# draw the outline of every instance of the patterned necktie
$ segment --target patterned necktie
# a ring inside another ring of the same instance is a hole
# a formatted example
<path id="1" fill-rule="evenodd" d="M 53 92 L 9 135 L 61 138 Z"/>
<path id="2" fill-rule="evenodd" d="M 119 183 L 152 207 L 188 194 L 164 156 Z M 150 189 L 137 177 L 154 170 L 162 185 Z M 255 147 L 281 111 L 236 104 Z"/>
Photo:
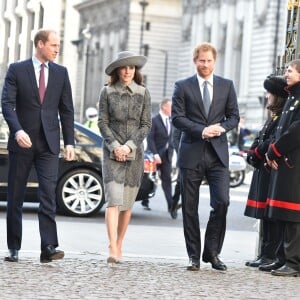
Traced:
<path id="1" fill-rule="evenodd" d="M 203 101 L 206 114 L 208 116 L 210 105 L 211 103 L 210 96 L 207 85 L 208 83 L 208 81 L 204 81 L 203 92 Z"/>
<path id="2" fill-rule="evenodd" d="M 39 94 L 41 103 L 43 103 L 45 92 L 45 78 L 44 69 L 45 65 L 43 64 L 41 64 L 41 67 L 39 81 Z"/>

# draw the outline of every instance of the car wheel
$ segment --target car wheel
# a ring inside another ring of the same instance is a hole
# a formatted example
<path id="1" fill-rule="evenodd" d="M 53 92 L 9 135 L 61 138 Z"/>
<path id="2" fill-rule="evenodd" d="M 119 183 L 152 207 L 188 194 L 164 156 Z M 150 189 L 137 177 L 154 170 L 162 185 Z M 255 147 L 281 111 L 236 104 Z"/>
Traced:
<path id="1" fill-rule="evenodd" d="M 245 171 L 230 171 L 230 187 L 237 187 L 241 185 L 244 181 L 245 177 Z"/>
<path id="2" fill-rule="evenodd" d="M 63 213 L 74 216 L 90 216 L 98 212 L 104 204 L 104 195 L 103 188 L 102 179 L 99 174 L 93 171 L 86 169 L 76 169 L 64 175 L 59 181 L 57 187 L 57 195 L 58 207 Z"/>

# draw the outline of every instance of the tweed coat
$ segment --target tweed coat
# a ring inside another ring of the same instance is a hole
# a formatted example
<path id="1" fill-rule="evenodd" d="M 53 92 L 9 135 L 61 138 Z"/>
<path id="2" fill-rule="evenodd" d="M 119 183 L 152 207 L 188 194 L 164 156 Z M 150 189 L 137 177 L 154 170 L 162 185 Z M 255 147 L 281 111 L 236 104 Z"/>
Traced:
<path id="1" fill-rule="evenodd" d="M 148 89 L 143 86 L 137 84 L 133 81 L 130 85 L 126 86 L 119 82 L 110 86 L 106 86 L 101 90 L 99 104 L 99 119 L 98 124 L 101 134 L 104 138 L 102 171 L 103 171 L 104 186 L 105 196 L 108 206 L 119 205 L 121 210 L 125 210 L 133 206 L 141 181 L 143 173 L 144 159 L 144 151 L 143 142 L 150 130 L 151 126 L 151 101 Z M 136 159 L 132 161 L 120 162 L 110 158 L 110 154 L 119 146 L 124 144 L 129 146 L 131 149 L 136 151 Z"/>
<path id="2" fill-rule="evenodd" d="M 270 167 L 266 165 L 265 154 L 267 152 L 269 145 L 274 138 L 275 134 L 276 127 L 278 123 L 280 115 L 278 115 L 267 120 L 258 135 L 253 142 L 247 154 L 247 162 L 254 167 L 254 169 L 251 182 L 247 201 L 245 211 L 245 216 L 261 219 L 265 217 L 265 210 L 267 202 L 269 184 L 271 172 Z"/>
<path id="3" fill-rule="evenodd" d="M 284 107 L 276 132 L 275 141 L 270 144 L 267 154 L 270 160 L 276 159 L 278 164 L 278 170 L 272 170 L 270 183 L 269 196 L 267 201 L 268 209 L 268 217 L 284 221 L 296 222 L 300 223 L 300 83 L 288 88 L 290 94 Z"/>

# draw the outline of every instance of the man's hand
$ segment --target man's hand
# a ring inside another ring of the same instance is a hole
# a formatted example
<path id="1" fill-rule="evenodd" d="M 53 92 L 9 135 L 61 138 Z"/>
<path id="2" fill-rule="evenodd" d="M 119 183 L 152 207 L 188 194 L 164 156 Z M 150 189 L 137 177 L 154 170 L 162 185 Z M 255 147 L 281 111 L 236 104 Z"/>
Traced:
<path id="1" fill-rule="evenodd" d="M 15 136 L 15 138 L 19 146 L 23 148 L 30 148 L 32 145 L 31 140 L 28 134 L 23 130 L 18 130 Z"/>
<path id="2" fill-rule="evenodd" d="M 212 138 L 216 136 L 219 136 L 226 131 L 225 130 L 218 122 L 218 124 L 214 124 L 207 127 L 203 130 L 202 134 L 202 138 L 206 139 L 208 138 Z"/>
<path id="3" fill-rule="evenodd" d="M 72 145 L 66 145 L 64 151 L 64 159 L 67 161 L 73 161 L 75 158 L 75 153 L 74 146 Z"/>

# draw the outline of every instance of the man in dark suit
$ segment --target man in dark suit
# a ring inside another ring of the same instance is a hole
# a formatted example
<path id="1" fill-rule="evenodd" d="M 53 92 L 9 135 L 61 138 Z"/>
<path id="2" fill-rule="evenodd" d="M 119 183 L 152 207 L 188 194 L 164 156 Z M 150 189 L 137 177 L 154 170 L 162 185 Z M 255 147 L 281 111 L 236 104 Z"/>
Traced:
<path id="1" fill-rule="evenodd" d="M 160 104 L 160 109 L 159 113 L 152 118 L 152 125 L 151 130 L 147 138 L 147 142 L 148 150 L 153 153 L 157 167 L 160 172 L 161 183 L 167 203 L 168 211 L 170 211 L 172 206 L 172 184 L 171 180 L 172 164 L 173 147 L 171 139 L 172 128 L 170 120 L 171 112 L 171 105 L 172 103 L 170 99 L 163 99 Z"/>
<path id="2" fill-rule="evenodd" d="M 29 173 L 34 164 L 39 184 L 38 197 L 40 204 L 38 214 L 41 243 L 41 250 L 40 261 L 44 263 L 63 258 L 65 252 L 55 249 L 58 245 L 57 231 L 55 218 L 56 210 L 56 197 L 55 192 L 58 172 L 60 145 L 60 120 L 65 147 L 64 158 L 69 161 L 74 159 L 74 113 L 71 88 L 67 69 L 53 62 L 59 52 L 60 40 L 56 33 L 51 30 L 39 30 L 34 38 L 35 53 L 33 57 L 24 61 L 11 64 L 7 72 L 2 93 L 2 109 L 3 115 L 9 126 L 10 134 L 8 142 L 9 160 L 7 204 L 7 242 L 9 254 L 4 261 L 18 262 L 18 252 L 21 248 L 22 230 L 22 209 L 25 191 Z"/>
<path id="3" fill-rule="evenodd" d="M 172 112 L 173 125 L 182 131 L 181 139 L 178 156 L 178 164 L 180 168 L 183 223 L 187 251 L 190 261 L 188 270 L 196 271 L 200 269 L 201 244 L 198 211 L 199 201 L 199 189 L 204 176 L 209 184 L 210 196 L 210 204 L 212 208 L 206 230 L 204 249 L 202 255 L 202 261 L 211 263 L 213 268 L 224 271 L 228 268 L 218 257 L 221 251 L 225 235 L 227 210 L 229 203 L 229 156 L 226 132 L 236 127 L 239 121 L 239 113 L 235 89 L 232 81 L 213 74 L 217 53 L 215 48 L 210 43 L 204 43 L 197 46 L 194 51 L 193 60 L 197 71 L 196 75 L 176 82 L 173 95 Z"/>

